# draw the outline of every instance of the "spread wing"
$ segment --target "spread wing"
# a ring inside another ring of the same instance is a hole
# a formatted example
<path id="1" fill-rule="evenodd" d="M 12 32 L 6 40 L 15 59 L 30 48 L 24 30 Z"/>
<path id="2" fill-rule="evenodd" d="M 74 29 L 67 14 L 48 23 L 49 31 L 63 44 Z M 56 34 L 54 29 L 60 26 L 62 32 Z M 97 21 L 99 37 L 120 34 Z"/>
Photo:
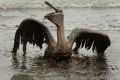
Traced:
<path id="1" fill-rule="evenodd" d="M 110 46 L 111 43 L 109 38 L 106 34 L 98 32 L 93 30 L 85 29 L 74 29 L 70 35 L 68 37 L 68 41 L 69 41 L 71 48 L 73 45 L 75 41 L 76 45 L 74 49 L 74 51 L 76 51 L 81 47 L 82 49 L 85 45 L 85 47 L 87 50 L 92 48 L 93 52 L 95 51 L 99 54 L 104 53 L 104 51 L 108 48 L 106 47 Z"/>
<path id="2" fill-rule="evenodd" d="M 21 42 L 25 48 L 26 48 L 27 41 L 28 42 L 34 45 L 35 45 L 35 44 L 41 48 L 42 48 L 43 43 L 45 43 L 49 46 L 53 44 L 55 41 L 49 30 L 45 25 L 40 22 L 33 19 L 26 19 L 23 21 L 22 22 L 18 28 L 15 34 L 14 42 L 14 46 L 12 52 L 12 53 L 16 53 L 18 48 L 19 48 L 20 40 Z M 25 49 L 24 49 L 25 52 L 27 50 Z"/>
<path id="3" fill-rule="evenodd" d="M 21 38 L 22 36 L 24 40 L 25 37 L 25 40 L 33 44 L 35 44 L 39 46 L 41 48 L 42 48 L 42 44 L 45 43 L 49 45 L 51 45 L 51 43 L 55 41 L 51 33 L 47 27 L 45 25 L 38 21 L 33 19 L 27 19 L 25 20 L 21 23 L 20 28 L 22 28 L 24 29 L 21 29 L 23 34 L 23 37 L 21 33 Z"/>

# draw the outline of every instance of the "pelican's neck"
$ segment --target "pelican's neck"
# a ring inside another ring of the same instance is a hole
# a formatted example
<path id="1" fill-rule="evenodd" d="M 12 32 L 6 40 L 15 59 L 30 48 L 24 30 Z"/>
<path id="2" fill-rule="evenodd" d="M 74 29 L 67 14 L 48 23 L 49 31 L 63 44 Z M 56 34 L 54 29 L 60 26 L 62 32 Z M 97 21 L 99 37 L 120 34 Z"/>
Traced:
<path id="1" fill-rule="evenodd" d="M 61 48 L 62 50 L 62 48 L 67 49 L 67 44 L 65 39 L 64 30 L 64 26 L 62 25 L 63 26 L 58 26 L 57 24 L 57 37 L 58 41 L 57 44 L 57 48 Z"/>

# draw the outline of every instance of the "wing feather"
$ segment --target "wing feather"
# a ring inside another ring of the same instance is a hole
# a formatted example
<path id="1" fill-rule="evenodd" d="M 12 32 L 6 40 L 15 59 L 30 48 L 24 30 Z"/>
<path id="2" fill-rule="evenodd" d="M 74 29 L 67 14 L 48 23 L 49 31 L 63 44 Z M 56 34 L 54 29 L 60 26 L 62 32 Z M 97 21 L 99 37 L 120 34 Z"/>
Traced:
<path id="1" fill-rule="evenodd" d="M 104 52 L 108 47 L 108 45 L 109 47 L 111 43 L 109 38 L 107 34 L 99 32 L 93 30 L 85 29 L 74 29 L 70 35 L 68 36 L 68 40 L 70 44 L 71 48 L 73 45 L 75 41 L 76 45 L 74 49 L 74 51 L 77 51 L 80 47 L 83 48 L 84 47 L 88 50 L 92 48 L 93 53 L 95 51 L 99 54 L 105 53 Z"/>
<path id="2" fill-rule="evenodd" d="M 49 30 L 45 25 L 38 21 L 33 19 L 25 19 L 20 25 L 18 29 L 19 29 L 21 38 L 21 42 L 23 42 L 22 38 L 23 40 L 24 38 L 24 41 L 28 42 L 34 45 L 35 45 L 35 44 L 41 48 L 42 48 L 43 43 L 45 43 L 49 45 L 52 44 L 50 43 L 55 41 Z"/>

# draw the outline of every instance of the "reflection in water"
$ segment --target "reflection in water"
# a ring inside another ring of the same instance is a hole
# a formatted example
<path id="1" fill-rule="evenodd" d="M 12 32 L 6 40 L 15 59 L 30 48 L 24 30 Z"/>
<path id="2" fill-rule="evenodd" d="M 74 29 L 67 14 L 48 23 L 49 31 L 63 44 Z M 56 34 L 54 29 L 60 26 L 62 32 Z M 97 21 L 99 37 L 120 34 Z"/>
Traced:
<path id="1" fill-rule="evenodd" d="M 12 80 L 34 80 L 32 76 L 31 75 L 23 74 L 18 74 L 14 75 L 11 79 Z"/>
<path id="2" fill-rule="evenodd" d="M 16 56 L 12 56 L 12 68 L 16 70 L 17 69 L 19 68 L 19 62 Z"/>
<path id="3" fill-rule="evenodd" d="M 31 66 L 30 64 L 28 69 L 26 66 L 26 65 L 29 59 L 27 60 L 26 61 L 26 57 L 22 58 L 22 62 L 20 63 L 17 58 L 18 57 L 13 58 L 13 62 L 12 66 L 16 71 L 16 69 L 21 70 L 21 69 L 24 70 L 19 73 L 14 75 L 11 79 L 12 80 L 89 80 L 87 79 L 94 80 L 110 80 L 110 71 L 109 71 L 105 56 L 101 57 L 93 56 L 94 57 L 83 56 L 78 58 L 77 57 L 73 57 L 69 62 L 59 62 L 47 61 L 37 57 L 38 58 L 33 59 L 31 63 Z"/>
<path id="4" fill-rule="evenodd" d="M 12 56 L 12 67 L 14 70 L 18 70 L 18 69 L 22 70 L 22 71 L 26 69 L 26 60 L 27 60 L 25 56 L 22 57 L 22 59 L 18 60 L 17 56 Z M 19 61 L 22 60 L 21 62 Z"/>

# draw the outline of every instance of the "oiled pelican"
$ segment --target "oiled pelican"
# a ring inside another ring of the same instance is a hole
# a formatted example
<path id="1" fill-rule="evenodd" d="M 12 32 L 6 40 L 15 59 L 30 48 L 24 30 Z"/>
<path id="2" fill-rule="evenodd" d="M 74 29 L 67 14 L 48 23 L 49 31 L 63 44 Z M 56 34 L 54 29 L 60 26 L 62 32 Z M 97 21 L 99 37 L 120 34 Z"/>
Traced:
<path id="1" fill-rule="evenodd" d="M 75 51 L 76 52 L 79 48 L 81 45 L 81 49 L 84 45 L 86 49 L 90 49 L 92 46 L 92 50 L 97 52 L 98 55 L 100 55 L 104 53 L 108 46 L 110 46 L 111 43 L 109 38 L 108 35 L 103 33 L 92 30 L 86 29 L 74 29 L 71 34 L 67 37 L 67 40 L 65 40 L 64 29 L 64 18 L 63 11 L 60 9 L 56 8 L 49 3 L 47 2 L 45 2 L 46 4 L 55 10 L 55 12 L 53 13 L 46 14 L 44 17 L 48 19 L 50 21 L 56 25 L 57 29 L 57 40 L 59 41 L 55 41 L 54 37 L 52 35 L 49 30 L 45 25 L 40 22 L 33 19 L 27 19 L 23 20 L 16 32 L 15 35 L 14 42 L 14 46 L 12 52 L 15 56 L 17 51 L 18 47 L 19 49 L 20 40 L 22 45 L 23 43 L 23 48 L 24 56 L 26 53 L 26 46 L 27 42 L 32 43 L 30 44 L 36 45 L 41 48 L 42 48 L 42 44 L 45 43 L 48 45 L 45 51 L 44 57 L 47 58 L 49 58 L 61 60 L 69 59 L 71 58 L 71 54 Z M 72 47 L 75 42 L 77 44 L 73 50 Z"/>

